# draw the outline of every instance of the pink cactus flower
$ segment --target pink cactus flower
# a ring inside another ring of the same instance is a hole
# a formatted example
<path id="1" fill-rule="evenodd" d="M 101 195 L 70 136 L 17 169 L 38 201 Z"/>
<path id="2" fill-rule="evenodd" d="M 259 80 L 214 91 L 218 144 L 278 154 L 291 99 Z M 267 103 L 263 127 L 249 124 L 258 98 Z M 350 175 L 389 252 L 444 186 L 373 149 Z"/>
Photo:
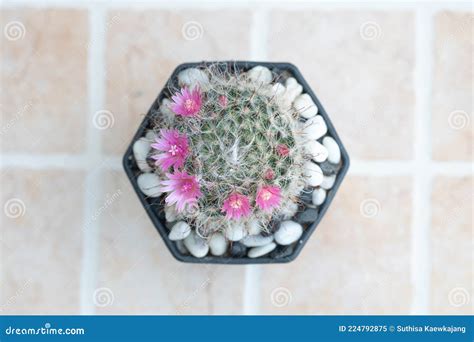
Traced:
<path id="1" fill-rule="evenodd" d="M 172 205 L 176 204 L 176 208 L 177 212 L 183 212 L 186 208 L 186 206 L 191 206 L 196 205 L 198 199 L 202 194 L 199 183 L 196 176 L 190 175 L 183 171 L 177 171 L 173 174 L 166 173 L 167 180 L 162 181 L 163 189 L 164 192 L 169 192 L 165 200 L 166 204 Z"/>
<path id="2" fill-rule="evenodd" d="M 159 154 L 152 156 L 152 159 L 156 160 L 156 165 L 160 166 L 162 170 L 166 172 L 170 167 L 179 168 L 183 167 L 185 160 L 189 153 L 188 141 L 185 134 L 180 134 L 178 130 L 174 129 L 171 130 L 163 129 L 160 132 L 161 137 L 156 139 L 156 143 L 151 144 L 151 147 L 161 152 Z"/>
<path id="3" fill-rule="evenodd" d="M 277 152 L 280 156 L 284 157 L 288 156 L 290 151 L 289 150 L 288 146 L 284 144 L 279 144 L 276 148 Z"/>
<path id="4" fill-rule="evenodd" d="M 277 186 L 267 185 L 269 186 L 263 186 L 258 189 L 256 199 L 256 203 L 259 208 L 265 211 L 268 211 L 280 205 L 281 197 L 281 189 Z"/>
<path id="5" fill-rule="evenodd" d="M 264 179 L 269 180 L 270 180 L 274 179 L 275 175 L 275 174 L 271 168 L 270 168 L 266 170 L 264 174 Z"/>
<path id="6" fill-rule="evenodd" d="M 172 111 L 178 115 L 186 117 L 194 116 L 200 111 L 202 104 L 202 98 L 201 93 L 198 87 L 197 87 L 190 91 L 187 87 L 183 87 L 181 91 L 172 96 L 172 100 L 171 107 Z"/>
<path id="7" fill-rule="evenodd" d="M 250 215 L 251 210 L 248 197 L 239 193 L 234 192 L 225 200 L 221 211 L 226 213 L 226 218 L 231 219 L 238 219 L 242 217 L 246 217 Z"/>
<path id="8" fill-rule="evenodd" d="M 222 108 L 226 108 L 228 103 L 228 99 L 225 95 L 221 95 L 220 97 L 219 95 L 218 101 L 220 105 Z"/>

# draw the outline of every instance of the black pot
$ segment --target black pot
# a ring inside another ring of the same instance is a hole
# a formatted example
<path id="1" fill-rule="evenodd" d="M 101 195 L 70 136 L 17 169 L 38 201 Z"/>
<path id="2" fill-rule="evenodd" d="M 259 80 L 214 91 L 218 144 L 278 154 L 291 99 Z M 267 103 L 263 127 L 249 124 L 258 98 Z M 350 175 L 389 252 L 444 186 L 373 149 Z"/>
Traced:
<path id="1" fill-rule="evenodd" d="M 309 94 L 319 109 L 317 113 L 324 118 L 328 128 L 328 134 L 335 139 L 341 149 L 341 165 L 338 171 L 334 186 L 327 192 L 327 196 L 323 204 L 318 208 L 319 212 L 317 220 L 306 226 L 300 239 L 291 246 L 279 246 L 268 255 L 256 258 L 224 256 L 219 257 L 210 255 L 202 258 L 197 258 L 191 255 L 183 254 L 178 250 L 175 242 L 168 239 L 168 230 L 165 226 L 166 222 L 160 198 L 149 198 L 142 193 L 137 184 L 137 176 L 141 173 L 134 158 L 132 149 L 133 143 L 145 134 L 146 130 L 151 128 L 153 115 L 158 109 L 162 99 L 169 96 L 168 85 L 177 83 L 177 76 L 180 71 L 188 68 L 209 65 L 217 62 L 184 63 L 178 66 L 171 75 L 166 85 L 161 91 L 142 122 L 126 151 L 122 161 L 126 173 L 135 190 L 137 195 L 159 234 L 160 234 L 171 253 L 177 260 L 189 263 L 236 264 L 256 264 L 285 263 L 294 260 L 299 254 L 307 241 L 323 217 L 332 201 L 349 167 L 349 157 L 335 129 L 322 105 L 297 68 L 289 63 L 276 63 L 241 61 L 218 62 L 223 68 L 234 69 L 245 71 L 257 65 L 264 66 L 275 72 L 293 77 L 303 86 L 303 93 Z"/>

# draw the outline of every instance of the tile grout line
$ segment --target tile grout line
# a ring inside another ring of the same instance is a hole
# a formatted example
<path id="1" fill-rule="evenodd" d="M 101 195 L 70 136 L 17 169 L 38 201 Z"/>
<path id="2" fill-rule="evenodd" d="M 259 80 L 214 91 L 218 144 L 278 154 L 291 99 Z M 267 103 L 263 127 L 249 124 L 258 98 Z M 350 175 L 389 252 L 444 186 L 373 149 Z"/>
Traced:
<path id="1" fill-rule="evenodd" d="M 0 161 L 0 168 L 16 167 L 20 167 L 28 169 L 40 169 L 58 168 L 68 170 L 88 169 L 91 165 L 88 159 L 87 153 L 74 155 L 68 154 L 23 154 L 19 153 L 13 154 L 4 153 Z"/>
<path id="2" fill-rule="evenodd" d="M 80 302 L 81 314 L 95 314 L 95 308 L 93 300 L 93 294 L 96 287 L 98 264 L 98 252 L 99 226 L 97 220 L 88 219 L 94 217 L 95 210 L 98 206 L 102 190 L 101 173 L 101 131 L 94 126 L 94 116 L 97 111 L 103 108 L 105 83 L 104 78 L 104 37 L 105 31 L 104 12 L 101 8 L 94 6 L 88 10 L 89 20 L 88 70 L 87 68 L 89 109 L 87 131 L 87 150 L 86 157 L 88 162 L 86 164 L 87 172 L 84 195 L 83 240 L 83 257 L 82 261 Z"/>
<path id="3" fill-rule="evenodd" d="M 258 8 L 253 12 L 252 21 L 252 25 L 250 35 L 252 36 L 250 37 L 251 47 L 250 45 L 252 59 L 257 60 L 261 59 L 263 61 L 266 57 L 266 44 L 267 26 L 266 28 L 267 20 L 267 15 L 264 9 Z"/>
<path id="4" fill-rule="evenodd" d="M 219 2 L 215 0 L 211 1 L 201 1 L 198 3 L 193 0 L 178 0 L 171 2 L 166 0 L 140 1 L 136 1 L 132 3 L 128 0 L 119 0 L 114 2 L 100 2 L 101 6 L 107 9 L 125 9 L 129 10 L 144 9 L 174 9 L 178 10 L 186 8 L 211 10 L 215 9 L 236 8 L 236 9 L 260 7 L 281 9 L 284 10 L 302 10 L 306 9 L 329 10 L 413 10 L 426 5 L 426 3 L 412 2 L 400 2 L 395 0 L 387 1 L 363 1 L 357 2 L 347 1 L 334 2 L 329 0 L 314 2 L 309 2 L 305 0 L 294 1 L 286 0 L 277 0 L 261 2 L 260 0 Z M 36 0 L 7 0 L 2 2 L 2 7 L 7 8 L 26 6 L 37 8 L 48 8 L 52 7 L 61 8 L 89 8 L 97 4 L 97 0 L 44 0 L 40 2 Z M 472 8 L 468 1 L 441 1 L 427 4 L 433 9 L 439 10 L 441 9 L 470 11 Z"/>
<path id="5" fill-rule="evenodd" d="M 415 90 L 416 94 L 414 151 L 415 151 L 414 166 L 415 173 L 413 179 L 413 212 L 411 242 L 412 249 L 411 262 L 411 277 L 414 289 L 411 311 L 412 314 L 428 314 L 430 297 L 430 273 L 431 269 L 430 250 L 431 190 L 432 175 L 431 168 L 432 163 L 431 158 L 431 101 L 433 61 L 433 11 L 426 7 L 421 7 L 416 10 L 415 27 Z"/>
<path id="6" fill-rule="evenodd" d="M 260 310 L 260 294 L 261 296 L 260 280 L 261 266 L 257 265 L 245 265 L 245 277 L 243 299 L 243 306 L 242 310 L 244 315 L 252 315 L 259 314 Z M 264 60 L 266 57 L 266 31 L 268 27 L 267 24 L 267 13 L 261 8 L 257 8 L 254 12 L 252 17 L 251 40 L 251 55 L 253 60 Z"/>
<path id="7" fill-rule="evenodd" d="M 242 315 L 256 315 L 260 314 L 260 309 L 261 291 L 260 283 L 261 265 L 245 265 L 245 280 L 244 285 L 243 304 Z"/>
<path id="8" fill-rule="evenodd" d="M 89 160 L 87 155 L 49 154 L 42 155 L 24 154 L 11 154 L 7 153 L 1 155 L 0 164 L 0 168 L 21 167 L 28 169 L 40 169 L 56 168 L 72 170 L 82 169 L 87 170 L 95 165 Z M 398 160 L 378 159 L 372 160 L 352 159 L 349 171 L 349 175 L 366 176 L 392 176 L 413 174 L 413 169 L 415 166 L 415 162 L 411 160 Z M 473 175 L 474 171 L 472 164 L 468 161 L 431 161 L 429 165 L 432 173 L 453 176 L 460 176 Z M 101 158 L 107 162 L 102 165 L 105 169 L 116 170 L 122 170 L 121 161 L 121 156 L 117 155 L 102 155 Z"/>

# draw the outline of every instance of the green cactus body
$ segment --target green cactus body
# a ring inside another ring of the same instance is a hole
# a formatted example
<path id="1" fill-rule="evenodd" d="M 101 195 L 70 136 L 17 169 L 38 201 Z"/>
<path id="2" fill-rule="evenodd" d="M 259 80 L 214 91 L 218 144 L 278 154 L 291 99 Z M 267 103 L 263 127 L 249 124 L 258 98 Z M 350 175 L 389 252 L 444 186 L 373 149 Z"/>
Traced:
<path id="1" fill-rule="evenodd" d="M 238 221 L 246 225 L 255 219 L 265 230 L 272 218 L 282 216 L 285 207 L 297 201 L 297 195 L 304 185 L 302 166 L 305 160 L 298 113 L 292 109 L 284 108 L 281 99 L 271 90 L 274 83 L 259 85 L 249 78 L 246 73 L 222 71 L 215 67 L 209 67 L 204 72 L 208 75 L 209 83 L 199 86 L 202 93 L 202 107 L 196 116 L 190 117 L 162 115 L 156 129 L 156 134 L 162 128 L 176 129 L 188 137 L 190 154 L 185 163 L 184 170 L 190 174 L 197 175 L 203 196 L 198 199 L 197 205 L 180 213 L 180 217 L 191 224 L 200 236 L 207 237 L 217 231 L 224 230 L 231 224 L 235 224 L 234 220 L 229 220 L 222 211 L 225 199 L 231 194 L 236 192 L 248 197 L 251 205 L 251 214 Z M 260 187 L 265 185 L 273 185 L 281 188 L 281 198 L 279 206 L 270 211 L 259 209 L 255 204 L 256 193 Z M 289 152 L 286 156 L 280 152 L 278 147 L 286 147 Z M 179 88 L 171 88 L 171 92 L 177 92 Z"/>

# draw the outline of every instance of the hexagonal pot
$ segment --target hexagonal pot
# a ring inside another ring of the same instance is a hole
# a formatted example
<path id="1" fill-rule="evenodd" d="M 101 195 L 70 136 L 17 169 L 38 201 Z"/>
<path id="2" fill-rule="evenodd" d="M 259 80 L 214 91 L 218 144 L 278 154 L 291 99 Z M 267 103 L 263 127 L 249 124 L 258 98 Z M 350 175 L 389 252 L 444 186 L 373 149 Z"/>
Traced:
<path id="1" fill-rule="evenodd" d="M 349 168 L 349 157 L 335 129 L 322 105 L 297 68 L 293 64 L 285 63 L 238 61 L 219 61 L 217 62 L 209 62 L 187 63 L 179 65 L 172 73 L 167 83 L 159 93 L 138 129 L 126 151 L 123 158 L 123 167 L 139 199 L 159 234 L 160 234 L 172 255 L 179 261 L 190 263 L 235 264 L 257 264 L 284 263 L 292 261 L 297 257 L 325 214 Z M 324 203 L 318 207 L 318 216 L 316 220 L 307 226 L 299 240 L 290 246 L 279 246 L 268 255 L 257 258 L 207 255 L 201 259 L 188 254 L 182 254 L 174 241 L 169 240 L 168 235 L 169 229 L 167 229 L 162 205 L 159 198 L 150 198 L 143 194 L 137 185 L 137 176 L 141 173 L 133 154 L 133 146 L 134 142 L 145 135 L 146 130 L 151 128 L 152 119 L 157 112 L 162 99 L 169 94 L 167 85 L 172 84 L 177 84 L 177 76 L 183 69 L 207 66 L 216 63 L 231 69 L 246 71 L 256 66 L 264 66 L 277 73 L 288 74 L 296 79 L 303 88 L 303 93 L 308 93 L 318 108 L 318 114 L 324 118 L 328 129 L 327 134 L 337 142 L 341 153 L 341 163 L 333 187 L 328 191 Z"/>

